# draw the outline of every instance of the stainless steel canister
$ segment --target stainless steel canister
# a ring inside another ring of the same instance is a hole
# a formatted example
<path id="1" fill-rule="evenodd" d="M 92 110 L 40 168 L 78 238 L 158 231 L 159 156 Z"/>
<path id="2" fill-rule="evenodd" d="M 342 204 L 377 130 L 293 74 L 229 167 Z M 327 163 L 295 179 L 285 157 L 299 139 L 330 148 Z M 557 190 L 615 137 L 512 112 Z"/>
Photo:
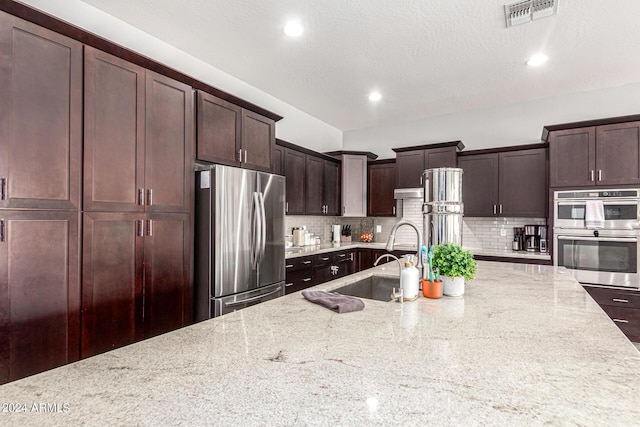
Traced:
<path id="1" fill-rule="evenodd" d="M 457 168 L 444 167 L 440 168 L 427 169 L 423 172 L 424 194 L 424 203 L 436 202 L 441 203 L 462 203 L 462 179 L 463 169 Z"/>

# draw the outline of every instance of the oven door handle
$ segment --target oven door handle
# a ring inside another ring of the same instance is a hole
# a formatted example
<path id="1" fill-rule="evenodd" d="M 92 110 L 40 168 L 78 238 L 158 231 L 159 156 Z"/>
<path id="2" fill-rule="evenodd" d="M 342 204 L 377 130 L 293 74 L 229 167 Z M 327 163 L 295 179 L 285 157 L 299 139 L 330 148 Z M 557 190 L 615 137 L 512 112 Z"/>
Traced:
<path id="1" fill-rule="evenodd" d="M 601 237 L 579 236 L 564 235 L 560 235 L 556 237 L 559 240 L 563 239 L 567 240 L 590 241 L 598 241 L 619 242 L 637 242 L 639 238 L 635 237 Z"/>

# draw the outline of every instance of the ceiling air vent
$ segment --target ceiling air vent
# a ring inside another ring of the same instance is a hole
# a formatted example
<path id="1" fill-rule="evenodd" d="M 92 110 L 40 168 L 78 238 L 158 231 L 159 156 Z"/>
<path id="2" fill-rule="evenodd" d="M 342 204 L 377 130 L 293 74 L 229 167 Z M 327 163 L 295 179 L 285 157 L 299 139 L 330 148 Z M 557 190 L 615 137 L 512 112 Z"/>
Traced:
<path id="1" fill-rule="evenodd" d="M 525 0 L 503 6 L 505 10 L 506 26 L 508 27 L 528 23 L 534 20 L 550 16 L 557 14 L 558 0 Z"/>

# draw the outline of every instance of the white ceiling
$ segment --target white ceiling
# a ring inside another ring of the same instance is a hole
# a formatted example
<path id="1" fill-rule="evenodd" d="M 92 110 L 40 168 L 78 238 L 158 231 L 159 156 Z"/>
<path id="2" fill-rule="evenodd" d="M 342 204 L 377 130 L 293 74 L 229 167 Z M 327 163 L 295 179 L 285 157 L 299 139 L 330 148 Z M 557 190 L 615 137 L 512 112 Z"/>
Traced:
<path id="1" fill-rule="evenodd" d="M 565 94 L 619 86 L 640 81 L 640 0 L 559 0 L 559 15 L 511 28 L 505 27 L 504 0 L 95 0 L 82 0 L 260 89 L 341 130 L 352 130 L 483 108 L 513 104 Z M 283 35 L 282 26 L 291 16 L 300 19 L 306 31 L 298 40 Z M 544 52 L 549 58 L 548 63 L 538 68 L 526 67 L 525 60 L 536 52 Z M 378 104 L 371 104 L 366 97 L 373 88 L 379 90 L 384 98 Z"/>

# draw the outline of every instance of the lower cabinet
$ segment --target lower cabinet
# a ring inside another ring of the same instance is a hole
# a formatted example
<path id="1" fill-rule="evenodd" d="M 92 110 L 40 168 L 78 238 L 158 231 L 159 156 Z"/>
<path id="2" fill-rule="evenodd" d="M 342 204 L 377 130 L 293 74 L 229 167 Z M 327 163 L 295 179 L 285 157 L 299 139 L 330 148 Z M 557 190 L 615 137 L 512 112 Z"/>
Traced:
<path id="1" fill-rule="evenodd" d="M 189 237 L 190 215 L 184 214 L 98 213 L 84 213 L 83 241 L 82 320 L 82 338 L 81 357 L 89 357 L 155 335 L 173 330 L 190 323 L 192 294 L 190 275 L 191 242 Z"/>
<path id="2" fill-rule="evenodd" d="M 640 342 L 640 291 L 584 286 L 584 288 L 626 336 L 633 342 Z"/>
<path id="3" fill-rule="evenodd" d="M 343 277 L 356 272 L 357 258 L 357 250 L 353 249 L 326 253 L 310 256 L 293 258 L 286 260 L 285 264 L 286 272 L 286 295 L 295 292 L 320 284 Z"/>
<path id="4" fill-rule="evenodd" d="M 79 356 L 80 289 L 79 272 L 79 213 L 67 211 L 9 211 L 0 211 L 0 383 L 15 380 L 78 360 Z"/>

